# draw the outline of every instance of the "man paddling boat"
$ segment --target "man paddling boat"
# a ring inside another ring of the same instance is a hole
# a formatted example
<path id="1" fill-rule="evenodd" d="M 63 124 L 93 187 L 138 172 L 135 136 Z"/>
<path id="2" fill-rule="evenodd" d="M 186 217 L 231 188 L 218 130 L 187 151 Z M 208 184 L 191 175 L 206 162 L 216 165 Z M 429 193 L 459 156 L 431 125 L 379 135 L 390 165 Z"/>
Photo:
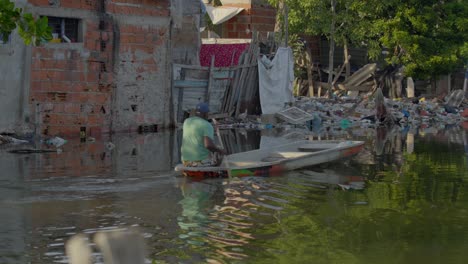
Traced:
<path id="1" fill-rule="evenodd" d="M 183 134 L 181 152 L 181 158 L 184 166 L 194 167 L 207 166 L 218 166 L 222 159 L 218 156 L 224 155 L 225 151 L 214 144 L 214 127 L 207 121 L 209 110 L 208 104 L 202 102 L 197 105 L 195 110 L 196 110 L 195 116 L 185 119 L 183 126 Z"/>

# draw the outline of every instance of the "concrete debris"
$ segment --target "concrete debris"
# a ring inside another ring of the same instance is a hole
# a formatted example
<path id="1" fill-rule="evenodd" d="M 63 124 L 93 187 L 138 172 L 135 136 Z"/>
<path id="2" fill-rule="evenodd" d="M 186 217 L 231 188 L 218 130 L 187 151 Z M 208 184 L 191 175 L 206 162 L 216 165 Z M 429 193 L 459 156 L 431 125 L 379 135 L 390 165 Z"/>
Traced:
<path id="1" fill-rule="evenodd" d="M 115 144 L 111 143 L 113 142 L 109 142 L 106 144 L 106 148 L 109 150 L 113 150 L 115 148 Z"/>
<path id="2" fill-rule="evenodd" d="M 292 107 L 288 108 L 278 112 L 277 115 L 279 118 L 289 123 L 296 124 L 300 124 L 310 120 L 314 119 L 314 116 L 296 107 Z"/>
<path id="3" fill-rule="evenodd" d="M 45 139 L 45 144 L 54 146 L 58 148 L 67 143 L 67 140 L 64 139 L 59 137 L 52 137 L 54 138 L 50 138 L 46 140 Z"/>
<path id="4" fill-rule="evenodd" d="M 463 90 L 459 89 L 460 90 L 455 90 L 451 93 L 445 97 L 446 106 L 453 107 L 459 107 L 465 98 Z"/>
<path id="5" fill-rule="evenodd" d="M 317 131 L 325 129 L 332 129 L 345 130 L 349 128 L 362 128 L 398 125 L 402 127 L 419 127 L 426 128 L 433 127 L 439 129 L 449 126 L 463 125 L 468 123 L 468 102 L 459 96 L 457 90 L 442 101 L 436 97 L 430 100 L 423 97 L 390 99 L 384 97 L 378 88 L 375 93 L 369 96 L 360 96 L 353 98 L 347 96 L 328 98 L 296 97 L 296 101 L 281 112 L 287 112 L 293 108 L 294 116 L 285 119 L 284 114 L 278 115 L 274 122 L 270 119 L 268 123 L 263 122 L 258 116 L 248 116 L 242 120 L 231 118 L 220 120 L 219 127 L 224 128 L 268 129 L 273 127 L 284 128 L 292 127 L 297 128 L 305 128 L 311 131 Z M 300 123 L 294 121 L 298 118 L 300 119 L 308 116 Z M 301 115 L 294 115 L 301 112 Z"/>

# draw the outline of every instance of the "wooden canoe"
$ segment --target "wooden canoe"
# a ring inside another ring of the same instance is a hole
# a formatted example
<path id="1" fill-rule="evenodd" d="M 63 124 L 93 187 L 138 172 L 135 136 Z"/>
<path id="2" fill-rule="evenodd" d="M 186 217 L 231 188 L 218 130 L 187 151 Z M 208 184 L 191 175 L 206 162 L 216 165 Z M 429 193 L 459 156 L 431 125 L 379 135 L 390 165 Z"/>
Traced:
<path id="1" fill-rule="evenodd" d="M 175 167 L 175 171 L 181 172 L 187 176 L 199 178 L 224 177 L 228 176 L 228 170 L 233 177 L 253 176 L 271 176 L 283 172 L 334 161 L 344 158 L 350 157 L 360 152 L 363 149 L 364 141 L 317 141 L 301 140 L 290 143 L 271 147 L 272 148 L 261 149 L 228 155 L 224 158 L 223 163 L 218 167 L 187 167 L 180 164 Z"/>

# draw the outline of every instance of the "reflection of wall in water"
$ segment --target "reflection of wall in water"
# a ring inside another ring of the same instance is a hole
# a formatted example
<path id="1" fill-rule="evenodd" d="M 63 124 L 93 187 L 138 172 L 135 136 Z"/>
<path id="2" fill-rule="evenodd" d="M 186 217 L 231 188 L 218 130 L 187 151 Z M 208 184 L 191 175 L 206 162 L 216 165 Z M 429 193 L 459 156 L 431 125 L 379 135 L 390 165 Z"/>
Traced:
<path id="1" fill-rule="evenodd" d="M 0 221 L 0 263 L 10 263 L 13 261 L 20 263 L 26 263 L 23 258 L 26 245 L 25 238 L 27 235 L 27 230 L 28 222 L 25 216 L 25 211 L 23 205 L 16 202 L 24 197 L 24 188 L 20 188 L 24 185 L 24 178 L 28 173 L 28 169 L 24 164 L 28 160 L 25 158 L 17 158 L 11 154 L 1 150 L 0 155 L 0 167 L 2 171 L 0 174 L 0 210 L 1 214 Z M 14 258 L 10 258 L 6 256 L 14 256 Z"/>
<path id="2" fill-rule="evenodd" d="M 112 155 L 114 171 L 119 175 L 123 174 L 124 175 L 129 172 L 167 171 L 173 170 L 172 162 L 173 156 L 173 144 L 174 137 L 173 132 L 167 131 L 165 132 L 150 134 L 119 134 L 118 136 L 114 136 L 113 141 L 115 148 Z"/>
<path id="3" fill-rule="evenodd" d="M 61 152 L 27 155 L 31 158 L 30 166 L 33 173 L 27 175 L 32 178 L 74 176 L 105 176 L 114 173 L 128 175 L 129 172 L 165 171 L 172 170 L 173 137 L 172 132 L 163 132 L 165 133 L 147 134 L 119 134 L 113 135 L 111 140 L 103 138 L 95 141 L 97 142 L 80 142 L 78 139 L 69 141 L 61 147 Z M 114 149 L 108 147 L 110 142 L 115 145 Z M 46 146 L 41 146 L 41 148 L 46 148 Z"/>
<path id="4" fill-rule="evenodd" d="M 93 142 L 82 142 L 78 139 L 69 140 L 66 144 L 60 147 L 60 151 L 55 152 L 25 155 L 31 160 L 28 165 L 31 171 L 27 176 L 30 179 L 48 178 L 70 176 L 70 177 L 104 175 L 110 173 L 111 163 L 111 158 L 112 151 L 106 148 L 107 139 L 101 138 Z M 41 149 L 57 150 L 55 147 L 49 147 L 42 144 L 35 147 Z"/>

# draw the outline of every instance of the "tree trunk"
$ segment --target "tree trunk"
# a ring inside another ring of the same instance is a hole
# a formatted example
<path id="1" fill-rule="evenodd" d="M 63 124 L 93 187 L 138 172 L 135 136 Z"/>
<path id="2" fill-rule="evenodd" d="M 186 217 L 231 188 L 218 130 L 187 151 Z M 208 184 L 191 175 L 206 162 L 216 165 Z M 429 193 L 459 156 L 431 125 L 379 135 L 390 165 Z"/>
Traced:
<path id="1" fill-rule="evenodd" d="M 286 4 L 283 2 L 284 24 L 283 23 L 284 27 L 283 33 L 284 35 L 284 47 L 288 47 L 289 36 L 288 27 L 288 12 L 289 12 L 287 4 Z"/>
<path id="2" fill-rule="evenodd" d="M 311 51 L 309 47 L 306 47 L 306 63 L 307 70 L 309 97 L 314 97 L 313 75 L 313 63 Z"/>
<path id="3" fill-rule="evenodd" d="M 468 97 L 468 67 L 465 73 L 465 75 L 463 89 L 465 97 L 466 98 L 468 98 L 467 95 Z"/>
<path id="4" fill-rule="evenodd" d="M 333 79 L 334 59 L 335 39 L 334 41 L 335 33 L 335 14 L 336 0 L 331 0 L 331 9 L 332 21 L 330 27 L 330 40 L 329 61 L 329 69 L 328 84 L 332 84 Z M 330 88 L 328 92 L 329 94 L 330 92 Z"/>
<path id="5" fill-rule="evenodd" d="M 437 87 L 437 81 L 435 77 L 432 77 L 430 82 L 431 82 L 429 86 L 427 88 L 426 92 L 428 96 L 432 95 L 433 93 L 433 91 L 435 91 Z"/>
<path id="6" fill-rule="evenodd" d="M 282 0 L 278 2 L 276 19 L 275 26 L 274 30 L 279 38 L 276 38 L 276 42 L 277 40 L 280 46 L 281 45 L 283 44 L 284 34 L 284 24 L 282 24 L 283 20 L 282 17 L 284 13 L 284 1 Z"/>
<path id="7" fill-rule="evenodd" d="M 345 76 L 345 81 L 350 75 L 350 69 L 349 52 L 347 42 L 348 41 L 345 41 L 344 46 L 344 61 L 346 69 Z"/>

